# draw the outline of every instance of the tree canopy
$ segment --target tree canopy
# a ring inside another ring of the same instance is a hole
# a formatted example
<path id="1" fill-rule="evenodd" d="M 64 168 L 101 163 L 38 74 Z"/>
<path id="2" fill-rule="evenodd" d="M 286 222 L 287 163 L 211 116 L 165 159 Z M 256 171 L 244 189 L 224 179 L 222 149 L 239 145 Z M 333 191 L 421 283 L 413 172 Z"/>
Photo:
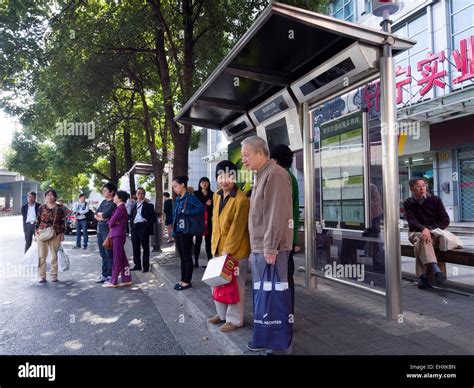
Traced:
<path id="1" fill-rule="evenodd" d="M 175 114 L 207 77 L 268 4 L 269 0 L 93 0 L 89 1 L 3 0 L 0 5 L 0 109 L 19 118 L 23 130 L 15 134 L 7 160 L 7 167 L 42 182 L 44 186 L 54 186 L 66 200 L 76 196 L 77 192 L 86 189 L 90 178 L 98 188 L 105 181 L 117 182 L 137 160 L 153 164 L 157 209 L 161 208 L 161 182 L 164 165 L 168 162 L 169 151 L 174 150 L 173 166 L 175 175 L 187 174 L 189 148 L 198 141 L 191 126 L 180 127 L 173 121 Z M 327 1 L 291 0 L 286 3 L 318 11 Z"/>

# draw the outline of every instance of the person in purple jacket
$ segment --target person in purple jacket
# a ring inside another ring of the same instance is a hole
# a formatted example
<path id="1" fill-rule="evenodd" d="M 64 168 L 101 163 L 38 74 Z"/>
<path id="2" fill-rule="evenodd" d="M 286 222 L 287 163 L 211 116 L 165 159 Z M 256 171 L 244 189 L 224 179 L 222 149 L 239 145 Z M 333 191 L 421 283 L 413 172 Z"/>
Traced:
<path id="1" fill-rule="evenodd" d="M 128 221 L 128 213 L 126 209 L 125 204 L 128 198 L 128 194 L 124 191 L 119 190 L 114 197 L 114 202 L 117 206 L 112 216 L 108 222 L 109 230 L 108 237 L 112 239 L 113 247 L 113 258 L 112 275 L 110 281 L 105 283 L 102 287 L 109 288 L 115 288 L 121 286 L 128 286 L 132 284 L 130 269 L 128 259 L 127 259 L 124 247 L 126 239 L 126 225 Z M 118 284 L 117 285 L 119 276 L 120 274 L 122 283 Z"/>

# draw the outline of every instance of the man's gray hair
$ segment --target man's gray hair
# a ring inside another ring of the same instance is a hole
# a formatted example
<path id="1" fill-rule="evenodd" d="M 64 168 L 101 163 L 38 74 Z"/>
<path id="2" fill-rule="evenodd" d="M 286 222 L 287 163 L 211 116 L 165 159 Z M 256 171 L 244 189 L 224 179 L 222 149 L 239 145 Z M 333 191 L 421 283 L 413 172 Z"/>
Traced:
<path id="1" fill-rule="evenodd" d="M 241 142 L 242 146 L 247 145 L 251 146 L 254 151 L 257 152 L 261 151 L 265 156 L 269 157 L 270 152 L 267 143 L 261 138 L 257 136 L 252 136 L 247 138 L 246 138 Z"/>
<path id="2" fill-rule="evenodd" d="M 412 177 L 409 181 L 409 187 L 411 188 L 415 186 L 415 184 L 419 181 L 423 181 L 426 185 L 426 180 L 422 177 Z"/>

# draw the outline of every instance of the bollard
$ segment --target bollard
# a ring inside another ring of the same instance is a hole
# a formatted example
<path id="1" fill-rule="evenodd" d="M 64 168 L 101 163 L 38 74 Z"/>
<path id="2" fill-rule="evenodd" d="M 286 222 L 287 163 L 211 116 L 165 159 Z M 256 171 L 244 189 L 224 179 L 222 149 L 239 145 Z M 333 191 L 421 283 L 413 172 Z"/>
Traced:
<path id="1" fill-rule="evenodd" d="M 152 251 L 155 252 L 161 252 L 162 236 L 162 227 L 161 218 L 158 214 L 157 219 L 157 220 L 154 225 L 154 229 L 153 244 L 152 243 L 153 248 Z"/>

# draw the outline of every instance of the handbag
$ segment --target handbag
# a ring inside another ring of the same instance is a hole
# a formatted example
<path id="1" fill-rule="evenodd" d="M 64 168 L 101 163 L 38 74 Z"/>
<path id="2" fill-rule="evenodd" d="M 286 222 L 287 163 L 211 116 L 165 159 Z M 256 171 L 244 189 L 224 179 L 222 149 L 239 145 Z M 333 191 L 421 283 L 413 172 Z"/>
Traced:
<path id="1" fill-rule="evenodd" d="M 204 215 L 204 228 L 203 237 L 205 237 L 209 235 L 209 213 L 207 209 L 208 208 L 205 208 Z"/>
<path id="2" fill-rule="evenodd" d="M 255 282 L 253 287 L 254 311 L 254 328 L 252 342 L 253 346 L 260 348 L 279 350 L 288 349 L 292 341 L 293 323 L 291 293 L 287 282 L 281 282 L 275 266 L 267 264 L 261 277 L 260 282 Z"/>
<path id="3" fill-rule="evenodd" d="M 54 226 L 57 214 L 58 209 L 56 206 L 55 216 L 53 222 L 53 226 L 38 230 L 38 240 L 44 242 L 48 241 L 56 237 L 56 233 L 54 229 Z"/>
<path id="4" fill-rule="evenodd" d="M 204 231 L 204 218 L 202 214 L 196 215 L 186 215 L 182 213 L 178 215 L 178 223 L 182 222 L 183 226 L 182 233 L 186 235 L 202 235 Z M 186 198 L 183 210 L 183 213 L 186 209 L 187 205 L 187 198 Z"/>
<path id="5" fill-rule="evenodd" d="M 240 302 L 239 289 L 235 274 L 234 276 L 233 274 L 231 282 L 223 285 L 217 286 L 213 288 L 213 298 L 214 300 L 228 305 L 233 304 Z"/>
<path id="6" fill-rule="evenodd" d="M 107 236 L 102 245 L 105 249 L 112 250 L 113 246 L 112 238 L 111 238 L 108 236 Z"/>

